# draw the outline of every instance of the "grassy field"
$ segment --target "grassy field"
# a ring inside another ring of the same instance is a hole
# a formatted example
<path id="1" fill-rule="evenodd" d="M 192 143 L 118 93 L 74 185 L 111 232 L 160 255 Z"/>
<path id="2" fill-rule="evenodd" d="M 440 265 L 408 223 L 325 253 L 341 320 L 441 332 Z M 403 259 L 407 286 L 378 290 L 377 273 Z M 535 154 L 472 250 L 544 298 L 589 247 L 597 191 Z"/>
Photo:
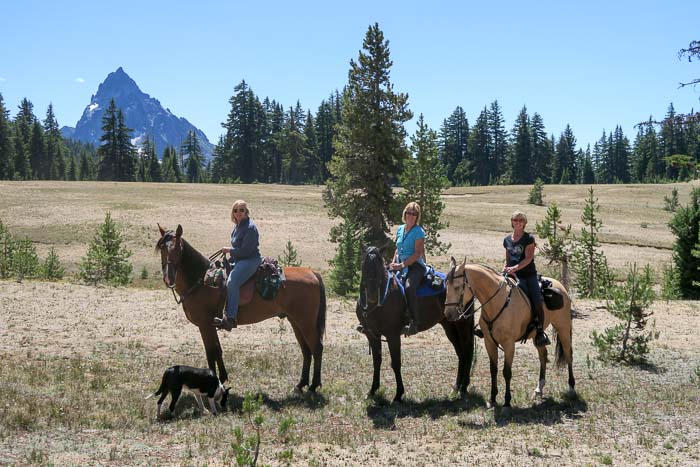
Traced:
<path id="1" fill-rule="evenodd" d="M 263 395 L 261 462 L 268 464 L 335 465 L 348 464 L 631 465 L 699 465 L 700 449 L 700 302 L 657 302 L 653 309 L 660 340 L 651 343 L 651 364 L 641 369 L 603 366 L 595 358 L 589 332 L 614 324 L 599 302 L 577 300 L 573 343 L 578 400 L 565 399 L 566 374 L 550 367 L 544 401 L 531 400 L 537 377 L 537 357 L 532 345 L 517 346 L 513 377 L 514 409 L 509 416 L 484 408 L 489 389 L 488 362 L 481 341 L 468 397 L 459 400 L 451 391 L 457 360 L 440 327 L 404 340 L 403 359 L 406 403 L 390 404 L 395 382 L 385 354 L 379 397 L 366 399 L 371 380 L 371 362 L 365 338 L 354 331 L 353 303 L 330 296 L 323 373 L 324 386 L 317 395 L 293 393 L 302 359 L 291 328 L 285 320 L 273 319 L 221 336 L 233 391 L 227 412 L 218 417 L 199 414 L 193 396 L 181 397 L 174 419 L 155 420 L 156 401 L 143 399 L 157 388 L 164 368 L 174 364 L 207 365 L 199 336 L 160 281 L 159 260 L 152 250 L 158 236 L 156 222 L 168 228 L 182 224 L 187 240 L 207 254 L 226 244 L 232 226 L 227 216 L 233 199 L 246 199 L 261 230 L 263 255 L 277 256 L 291 239 L 305 264 L 326 274 L 335 247 L 326 240 L 334 221 L 326 216 L 318 187 L 166 185 L 101 183 L 0 182 L 0 220 L 17 236 L 27 236 L 39 244 L 40 257 L 53 245 L 69 272 L 74 272 L 106 210 L 123 226 L 137 276 L 145 266 L 150 278 L 130 288 L 90 287 L 73 283 L 0 282 L 0 464 L 234 464 L 234 428 L 254 433 L 241 411 L 246 393 Z M 673 238 L 666 226 L 671 214 L 662 210 L 663 199 L 675 185 L 614 185 L 594 187 L 602 208 L 604 249 L 613 268 L 622 271 L 633 260 L 659 271 L 669 259 Z M 529 187 L 452 188 L 445 195 L 450 226 L 442 237 L 453 244 L 449 254 L 491 264 L 502 262 L 501 238 L 507 233 L 509 213 L 518 207 L 528 212 L 531 227 L 547 210 L 524 204 Z M 577 229 L 587 186 L 546 186 L 545 201 L 557 200 L 566 221 Z M 690 184 L 677 185 L 683 203 L 687 202 Z M 429 259 L 443 270 L 450 256 Z"/>

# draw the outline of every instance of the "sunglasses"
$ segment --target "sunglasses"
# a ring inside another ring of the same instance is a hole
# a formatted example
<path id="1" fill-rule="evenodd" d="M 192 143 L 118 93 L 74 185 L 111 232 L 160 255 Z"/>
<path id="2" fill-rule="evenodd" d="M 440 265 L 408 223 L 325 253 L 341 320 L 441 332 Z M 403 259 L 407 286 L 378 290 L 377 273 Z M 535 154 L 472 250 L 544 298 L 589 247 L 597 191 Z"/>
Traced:
<path id="1" fill-rule="evenodd" d="M 418 216 L 418 212 L 414 211 L 406 211 L 406 215 Z"/>
<path id="2" fill-rule="evenodd" d="M 236 213 L 245 213 L 246 211 L 246 209 L 245 208 L 242 208 L 238 209 L 233 209 L 233 212 Z"/>

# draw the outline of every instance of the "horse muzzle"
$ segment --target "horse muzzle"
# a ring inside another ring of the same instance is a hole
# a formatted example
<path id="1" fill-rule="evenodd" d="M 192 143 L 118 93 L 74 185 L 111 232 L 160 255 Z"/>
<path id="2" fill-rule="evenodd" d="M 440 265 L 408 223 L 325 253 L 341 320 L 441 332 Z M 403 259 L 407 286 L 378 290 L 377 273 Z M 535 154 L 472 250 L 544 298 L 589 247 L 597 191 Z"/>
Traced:
<path id="1" fill-rule="evenodd" d="M 444 315 L 447 319 L 449 321 L 456 321 L 458 320 L 460 316 L 460 312 L 457 306 L 452 305 L 450 306 L 446 306 L 444 311 Z"/>

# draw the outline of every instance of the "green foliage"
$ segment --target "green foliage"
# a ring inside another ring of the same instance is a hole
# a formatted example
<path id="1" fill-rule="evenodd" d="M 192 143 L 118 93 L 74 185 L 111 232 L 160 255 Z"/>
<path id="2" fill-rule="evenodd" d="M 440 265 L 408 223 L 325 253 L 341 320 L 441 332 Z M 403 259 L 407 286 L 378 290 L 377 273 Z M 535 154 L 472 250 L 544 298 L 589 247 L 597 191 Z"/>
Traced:
<path id="1" fill-rule="evenodd" d="M 635 263 L 630 269 L 627 276 L 627 280 L 623 285 L 611 287 L 610 294 L 612 301 L 608 301 L 608 311 L 622 322 L 611 328 L 607 328 L 600 334 L 594 330 L 591 335 L 593 343 L 598 352 L 598 357 L 601 361 L 634 364 L 645 363 L 649 352 L 648 343 L 658 337 L 658 333 L 653 330 L 655 324 L 651 323 L 651 330 L 647 330 L 648 319 L 652 314 L 648 309 L 655 299 L 655 294 L 653 290 L 653 274 L 648 264 L 640 274 Z"/>
<path id="2" fill-rule="evenodd" d="M 681 297 L 687 299 L 700 299 L 700 288 L 696 284 L 700 279 L 700 254 L 699 250 L 700 244 L 698 240 L 700 232 L 700 188 L 694 188 L 691 194 L 691 201 L 687 206 L 678 208 L 674 216 L 669 222 L 669 226 L 676 239 L 673 246 L 673 253 L 672 257 L 675 273 L 673 277 L 677 282 L 676 288 L 680 291 Z"/>
<path id="3" fill-rule="evenodd" d="M 234 441 L 231 442 L 231 447 L 234 453 L 237 465 L 244 466 L 253 466 L 257 465 L 259 455 L 261 440 L 261 428 L 264 421 L 264 417 L 261 412 L 263 400 L 261 393 L 256 399 L 251 393 L 247 393 L 243 402 L 242 412 L 247 422 L 254 430 L 253 434 L 247 436 L 239 426 L 234 429 Z"/>
<path id="4" fill-rule="evenodd" d="M 53 281 L 62 279 L 65 273 L 64 269 L 60 262 L 59 258 L 55 251 L 56 250 L 52 247 L 47 257 L 41 266 L 39 272 L 39 276 L 44 279 Z"/>
<path id="5" fill-rule="evenodd" d="M 185 165 L 186 181 L 190 183 L 200 183 L 204 180 L 203 165 L 203 156 L 200 144 L 196 134 L 193 130 L 189 130 L 186 138 L 181 147 L 181 154 L 187 157 Z"/>
<path id="6" fill-rule="evenodd" d="M 575 274 L 574 284 L 579 295 L 583 297 L 598 298 L 606 297 L 612 279 L 604 253 L 600 249 L 600 243 L 598 239 L 598 234 L 602 226 L 602 221 L 599 216 L 600 207 L 592 187 L 590 187 L 581 218 L 583 227 L 578 235 L 574 235 L 572 267 Z"/>
<path id="7" fill-rule="evenodd" d="M 11 234 L 0 220 L 0 279 L 8 279 L 12 274 L 12 261 L 14 246 L 14 242 Z"/>
<path id="8" fill-rule="evenodd" d="M 113 285 L 125 285 L 131 282 L 132 266 L 128 261 L 131 253 L 125 246 L 120 232 L 116 224 L 111 217 L 111 213 L 107 211 L 104 223 L 99 226 L 95 236 L 89 246 L 86 256 L 82 258 L 80 266 L 80 278 L 93 285 L 102 282 Z"/>
<path id="9" fill-rule="evenodd" d="M 441 192 L 450 185 L 439 162 L 438 153 L 437 134 L 426 125 L 422 113 L 418 120 L 418 129 L 412 139 L 411 149 L 414 157 L 407 160 L 404 170 L 400 178 L 401 184 L 405 190 L 398 198 L 401 206 L 415 200 L 422 208 L 421 225 L 425 232 L 425 247 L 428 252 L 435 255 L 445 254 L 451 245 L 440 241 L 439 231 L 447 227 L 449 223 L 440 221 L 445 205 L 441 198 Z"/>
<path id="10" fill-rule="evenodd" d="M 103 133 L 100 139 L 101 145 L 97 152 L 99 160 L 98 167 L 98 180 L 131 181 L 135 179 L 136 171 L 136 153 L 131 141 L 131 129 L 125 126 L 122 110 L 117 108 L 113 98 L 102 118 L 102 129 Z"/>
<path id="11" fill-rule="evenodd" d="M 145 265 L 142 268 L 140 275 L 140 277 L 143 281 L 144 280 L 148 279 L 149 275 L 148 271 Z"/>
<path id="12" fill-rule="evenodd" d="M 351 59 L 348 83 L 343 96 L 342 120 L 337 126 L 337 134 L 333 144 L 336 151 L 328 166 L 331 178 L 327 183 L 323 197 L 330 216 L 343 218 L 345 227 L 353 226 L 357 228 L 355 234 L 361 234 L 365 243 L 386 250 L 391 241 L 387 234 L 395 212 L 392 185 L 397 179 L 408 155 L 404 123 L 413 117 L 408 107 L 408 95 L 394 92 L 390 77 L 391 62 L 388 44 L 377 23 L 368 28 L 357 62 Z M 331 239 L 340 237 L 337 227 L 331 234 Z"/>
<path id="13" fill-rule="evenodd" d="M 279 264 L 285 267 L 291 266 L 296 267 L 303 265 L 300 257 L 299 259 L 298 253 L 291 241 L 291 239 L 288 239 L 283 254 L 277 258 Z"/>
<path id="14" fill-rule="evenodd" d="M 559 278 L 564 286 L 568 289 L 569 281 L 569 262 L 571 254 L 571 225 L 564 226 L 561 220 L 561 212 L 557 204 L 554 200 L 548 207 L 547 213 L 544 219 L 540 222 L 536 222 L 536 231 L 539 237 L 543 239 L 545 243 L 540 249 L 544 257 L 548 259 L 550 264 L 554 263 L 560 265 L 560 274 Z"/>
<path id="15" fill-rule="evenodd" d="M 539 206 L 544 206 L 543 195 L 544 182 L 538 178 L 535 182 L 532 188 L 529 193 L 527 203 L 532 204 Z"/>
<path id="16" fill-rule="evenodd" d="M 682 298 L 682 294 L 679 286 L 680 280 L 680 276 L 673 264 L 664 266 L 661 284 L 661 298 L 665 300 L 677 300 Z"/>
<path id="17" fill-rule="evenodd" d="M 361 240 L 356 227 L 351 221 L 346 219 L 341 223 L 340 228 L 336 233 L 337 237 L 333 239 L 338 245 L 334 259 L 329 263 L 332 267 L 330 282 L 331 289 L 338 295 L 345 296 L 357 291 L 359 284 L 359 276 L 358 272 L 361 265 Z"/>
<path id="18" fill-rule="evenodd" d="M 676 211 L 680 205 L 678 196 L 678 192 L 677 188 L 672 188 L 672 192 L 670 197 L 664 196 L 664 210 L 671 212 L 676 212 Z"/>
<path id="19" fill-rule="evenodd" d="M 25 278 L 32 278 L 37 277 L 39 270 L 39 260 L 34 246 L 32 242 L 28 237 L 14 242 L 12 256 L 12 270 L 18 281 L 21 281 Z"/>

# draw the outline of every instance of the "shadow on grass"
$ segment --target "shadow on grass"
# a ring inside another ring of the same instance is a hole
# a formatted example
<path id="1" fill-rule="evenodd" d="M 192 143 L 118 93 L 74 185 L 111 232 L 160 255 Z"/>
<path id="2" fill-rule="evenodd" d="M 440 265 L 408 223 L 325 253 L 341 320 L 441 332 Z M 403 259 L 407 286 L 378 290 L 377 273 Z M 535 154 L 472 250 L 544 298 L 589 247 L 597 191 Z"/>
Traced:
<path id="1" fill-rule="evenodd" d="M 383 395 L 376 395 L 370 399 L 374 402 L 366 408 L 367 415 L 373 422 L 374 428 L 395 430 L 396 418 L 419 417 L 427 415 L 434 420 L 448 414 L 456 414 L 473 409 L 476 407 L 485 405 L 485 399 L 479 394 L 469 393 L 461 398 L 446 398 L 440 399 L 430 398 L 419 402 L 404 398 L 403 402 L 391 402 Z"/>
<path id="2" fill-rule="evenodd" d="M 292 407 L 304 407 L 313 410 L 321 409 L 326 406 L 328 402 L 325 396 L 317 392 L 304 391 L 303 393 L 294 393 L 280 399 L 271 398 L 267 393 L 262 393 L 255 394 L 256 399 L 258 394 L 262 394 L 262 404 L 274 412 L 278 412 L 285 408 Z M 227 403 L 227 410 L 235 412 L 242 412 L 244 397 L 239 395 L 229 395 Z"/>
<path id="3" fill-rule="evenodd" d="M 565 420 L 576 420 L 581 418 L 588 410 L 588 405 L 586 401 L 578 397 L 572 398 L 565 398 L 561 400 L 555 400 L 550 397 L 546 397 L 541 402 L 528 407 L 511 407 L 508 411 L 501 407 L 496 409 L 495 418 L 496 423 L 501 426 L 513 423 L 524 425 L 536 424 L 543 425 L 553 425 L 561 423 Z M 468 423 L 461 424 L 466 428 L 471 428 Z"/>

